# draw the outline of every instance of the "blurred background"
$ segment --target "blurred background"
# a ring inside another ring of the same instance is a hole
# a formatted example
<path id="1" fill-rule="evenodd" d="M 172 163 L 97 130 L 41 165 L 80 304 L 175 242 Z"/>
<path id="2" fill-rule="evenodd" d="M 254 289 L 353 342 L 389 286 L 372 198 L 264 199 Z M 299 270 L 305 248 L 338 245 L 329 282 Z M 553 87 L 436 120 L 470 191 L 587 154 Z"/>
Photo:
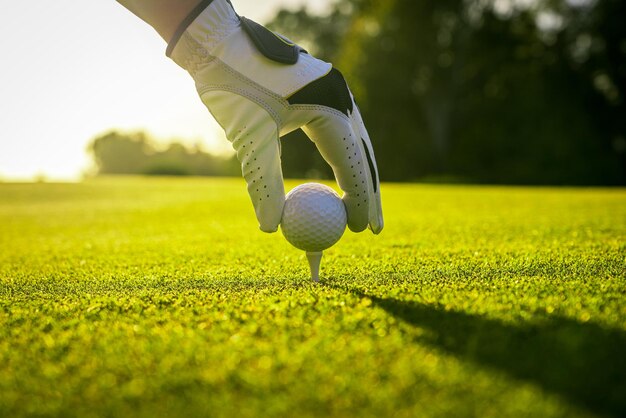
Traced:
<path id="1" fill-rule="evenodd" d="M 238 11 L 297 41 L 312 53 L 335 64 L 349 81 L 374 143 L 382 181 L 576 185 L 626 185 L 626 0 L 390 0 L 266 1 L 260 6 L 254 1 L 235 0 Z M 60 0 L 35 13 L 31 5 L 16 5 L 1 17 L 0 46 L 8 58 L 0 70 L 0 179 L 74 178 L 102 174 L 240 175 L 228 142 L 197 97 L 190 77 L 164 56 L 165 44 L 152 30 L 112 1 L 79 5 L 69 0 Z M 301 131 L 283 137 L 283 165 L 286 177 L 328 178 L 333 174 Z"/>

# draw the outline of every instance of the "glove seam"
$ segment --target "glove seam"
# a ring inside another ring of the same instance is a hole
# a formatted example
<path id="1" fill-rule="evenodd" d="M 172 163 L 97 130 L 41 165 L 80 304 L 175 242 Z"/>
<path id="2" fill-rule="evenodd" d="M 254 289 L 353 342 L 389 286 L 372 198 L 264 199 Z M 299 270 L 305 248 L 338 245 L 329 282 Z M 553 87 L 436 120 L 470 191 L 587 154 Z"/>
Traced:
<path id="1" fill-rule="evenodd" d="M 334 116 L 338 116 L 346 121 L 350 122 L 350 118 L 343 113 L 331 107 L 321 105 L 317 105 L 311 104 L 312 105 L 303 104 L 299 104 L 295 105 L 288 105 L 288 110 L 314 111 L 316 110 L 330 114 Z"/>
<path id="2" fill-rule="evenodd" d="M 214 59 L 218 61 L 218 65 L 225 71 L 237 79 L 237 80 L 246 84 L 252 88 L 270 96 L 274 99 L 280 102 L 285 106 L 287 106 L 287 101 L 281 96 L 275 93 L 259 84 L 247 77 L 243 75 L 237 71 L 217 57 L 211 55 Z M 198 88 L 198 92 L 202 95 L 204 88 L 209 88 L 213 84 L 207 83 L 202 88 Z"/>
<path id="3" fill-rule="evenodd" d="M 248 92 L 242 89 L 235 88 L 227 85 L 214 85 L 203 88 L 202 93 L 199 94 L 202 99 L 204 94 L 216 91 L 221 91 L 226 92 L 240 96 L 245 98 L 251 101 L 262 108 L 269 114 L 276 126 L 279 133 L 282 126 L 281 117 L 273 110 L 271 105 L 270 105 L 260 97 L 256 95 L 248 93 Z"/>
<path id="4" fill-rule="evenodd" d="M 206 84 L 197 89 L 200 96 L 210 91 L 221 90 L 231 92 L 247 98 L 251 100 L 268 111 L 276 123 L 279 130 L 282 128 L 282 119 L 280 115 L 274 111 L 272 105 L 259 95 L 253 94 L 243 89 L 226 84 Z M 217 57 L 217 63 L 224 71 L 228 73 L 239 81 L 249 86 L 253 92 L 258 92 L 266 95 L 273 99 L 284 108 L 288 108 L 288 103 L 285 99 L 239 73 L 231 67 L 223 62 Z"/>

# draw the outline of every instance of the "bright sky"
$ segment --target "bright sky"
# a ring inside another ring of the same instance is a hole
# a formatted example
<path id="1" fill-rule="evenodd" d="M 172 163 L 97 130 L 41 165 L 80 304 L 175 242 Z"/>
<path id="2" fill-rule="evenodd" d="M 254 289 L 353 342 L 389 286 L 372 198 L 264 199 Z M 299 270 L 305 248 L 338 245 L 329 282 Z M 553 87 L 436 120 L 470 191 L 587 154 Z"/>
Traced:
<path id="1" fill-rule="evenodd" d="M 0 173 L 0 179 L 28 179 L 40 175 L 53 179 L 76 179 L 91 164 L 85 150 L 90 138 L 111 129 L 143 129 L 162 139 L 179 138 L 202 143 L 210 150 L 230 150 L 230 146 L 198 97 L 189 75 L 164 55 L 166 44 L 152 29 L 113 0 L 86 1 L 62 0 L 29 2 L 1 0 L 0 27 Z M 233 0 L 238 12 L 261 22 L 268 21 L 279 6 L 293 6 L 301 4 L 307 0 Z M 309 0 L 311 10 L 320 9 L 327 1 Z"/>

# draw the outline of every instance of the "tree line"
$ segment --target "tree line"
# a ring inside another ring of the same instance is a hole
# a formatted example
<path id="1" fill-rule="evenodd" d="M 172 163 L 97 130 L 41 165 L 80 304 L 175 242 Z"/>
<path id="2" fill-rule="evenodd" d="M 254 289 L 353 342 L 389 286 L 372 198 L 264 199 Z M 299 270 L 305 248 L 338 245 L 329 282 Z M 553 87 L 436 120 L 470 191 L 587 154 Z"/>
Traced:
<path id="1" fill-rule="evenodd" d="M 167 144 L 161 145 L 146 133 L 141 131 L 131 132 L 110 131 L 97 136 L 89 143 L 88 150 L 93 159 L 97 174 L 107 174 L 161 175 L 180 176 L 192 175 L 197 176 L 235 176 L 240 174 L 239 163 L 232 157 L 217 156 L 203 150 L 199 145 L 193 146 L 185 145 L 181 142 L 174 141 Z"/>
<path id="2" fill-rule="evenodd" d="M 442 181 L 520 184 L 626 185 L 626 0 L 536 0 L 532 1 L 480 0 L 337 0 L 327 15 L 310 14 L 306 8 L 279 11 L 269 26 L 305 46 L 311 53 L 335 64 L 348 80 L 362 112 L 374 144 L 382 181 Z M 143 133 L 125 134 L 111 132 L 94 139 L 90 148 L 101 173 L 137 173 L 214 175 L 239 175 L 238 163 L 175 143 L 159 151 Z M 282 159 L 285 176 L 329 178 L 333 173 L 300 130 L 282 138 Z"/>
<path id="3" fill-rule="evenodd" d="M 423 179 L 522 184 L 586 184 L 625 185 L 626 178 L 626 0 L 542 0 L 528 1 L 482 0 L 338 0 L 328 16 L 313 16 L 305 9 L 280 11 L 270 26 L 275 30 L 293 35 L 294 40 L 305 44 L 315 54 L 336 64 L 351 85 L 373 140 L 381 176 L 385 180 L 402 181 Z M 305 160 L 309 155 L 294 152 Z"/>

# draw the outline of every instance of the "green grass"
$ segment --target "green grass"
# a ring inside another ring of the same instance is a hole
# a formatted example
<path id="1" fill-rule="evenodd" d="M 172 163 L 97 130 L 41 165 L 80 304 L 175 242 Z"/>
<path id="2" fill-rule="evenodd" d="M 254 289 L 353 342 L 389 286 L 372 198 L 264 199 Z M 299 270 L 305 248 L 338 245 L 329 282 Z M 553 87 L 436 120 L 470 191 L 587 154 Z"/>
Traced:
<path id="1" fill-rule="evenodd" d="M 107 178 L 76 184 L 0 184 L 0 417 L 80 417 L 200 417 L 313 417 L 626 417 L 626 189 L 528 188 L 383 184 L 386 227 L 381 235 L 349 233 L 324 255 L 321 284 L 311 284 L 304 254 L 288 245 L 281 235 L 259 232 L 242 180 Z"/>

